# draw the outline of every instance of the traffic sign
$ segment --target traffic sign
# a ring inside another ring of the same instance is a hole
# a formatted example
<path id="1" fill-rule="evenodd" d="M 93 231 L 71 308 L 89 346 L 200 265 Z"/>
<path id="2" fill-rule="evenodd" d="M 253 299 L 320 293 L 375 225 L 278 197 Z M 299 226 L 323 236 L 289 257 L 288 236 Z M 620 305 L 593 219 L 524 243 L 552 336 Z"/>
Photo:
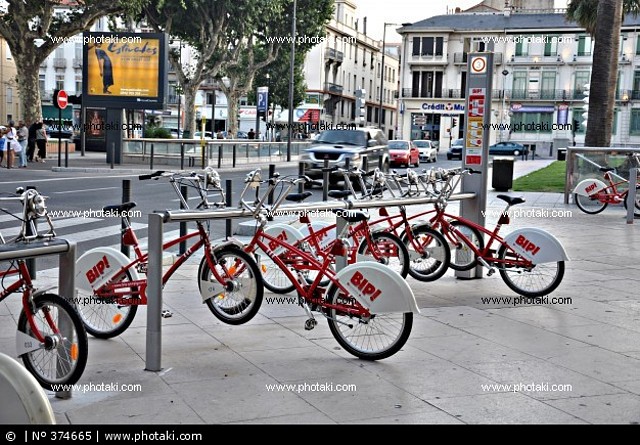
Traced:
<path id="1" fill-rule="evenodd" d="M 66 108 L 68 104 L 68 95 L 65 90 L 58 90 L 56 99 L 57 108 L 61 109 L 62 110 Z"/>

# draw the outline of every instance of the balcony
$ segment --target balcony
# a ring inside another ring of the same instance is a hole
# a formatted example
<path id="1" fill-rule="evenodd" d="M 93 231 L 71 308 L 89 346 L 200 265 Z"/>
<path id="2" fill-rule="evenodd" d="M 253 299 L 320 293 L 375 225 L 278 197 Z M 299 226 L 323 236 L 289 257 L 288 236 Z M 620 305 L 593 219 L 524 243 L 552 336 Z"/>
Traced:
<path id="1" fill-rule="evenodd" d="M 42 102 L 51 102 L 53 98 L 53 91 L 49 90 L 41 90 L 40 93 L 40 97 Z"/>
<path id="2" fill-rule="evenodd" d="M 167 95 L 167 104 L 172 105 L 177 105 L 179 102 L 180 96 L 174 94 L 171 94 Z"/>
<path id="3" fill-rule="evenodd" d="M 83 66 L 83 62 L 81 58 L 74 58 L 72 62 L 73 65 L 72 65 L 74 69 L 81 69 Z"/>
<path id="4" fill-rule="evenodd" d="M 454 53 L 454 65 L 466 65 L 468 60 L 467 53 L 463 52 L 457 52 L 459 53 Z M 499 65 L 503 64 L 503 54 L 501 53 L 493 53 L 494 65 Z"/>
<path id="5" fill-rule="evenodd" d="M 203 89 L 216 89 L 217 87 L 217 81 L 211 78 L 207 78 L 200 84 L 200 88 Z"/>
<path id="6" fill-rule="evenodd" d="M 430 92 L 432 91 L 421 91 L 417 89 L 405 88 L 402 91 L 402 97 L 405 98 L 439 99 L 461 99 L 465 98 L 465 91 L 460 89 L 444 89 L 441 91 Z M 492 95 L 493 99 L 502 98 L 502 90 L 493 90 Z"/>
<path id="7" fill-rule="evenodd" d="M 333 48 L 325 48 L 324 59 L 325 59 L 325 63 L 330 64 L 334 62 L 338 65 L 339 65 L 343 62 L 344 58 L 344 53 Z"/>
<path id="8" fill-rule="evenodd" d="M 343 86 L 327 82 L 325 82 L 324 87 L 324 91 L 327 92 L 332 95 L 336 95 L 341 96 L 343 93 Z"/>
<path id="9" fill-rule="evenodd" d="M 59 69 L 65 69 L 67 66 L 67 59 L 63 58 L 54 58 L 53 60 L 53 64 L 54 68 Z"/>

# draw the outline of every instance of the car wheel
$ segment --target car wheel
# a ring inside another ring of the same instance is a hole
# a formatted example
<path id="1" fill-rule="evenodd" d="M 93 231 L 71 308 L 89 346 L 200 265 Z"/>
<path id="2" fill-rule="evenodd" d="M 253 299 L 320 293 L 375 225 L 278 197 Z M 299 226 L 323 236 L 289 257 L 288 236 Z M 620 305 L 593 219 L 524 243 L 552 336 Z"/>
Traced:
<path id="1" fill-rule="evenodd" d="M 452 160 L 452 156 L 451 155 L 447 155 L 447 160 Z"/>

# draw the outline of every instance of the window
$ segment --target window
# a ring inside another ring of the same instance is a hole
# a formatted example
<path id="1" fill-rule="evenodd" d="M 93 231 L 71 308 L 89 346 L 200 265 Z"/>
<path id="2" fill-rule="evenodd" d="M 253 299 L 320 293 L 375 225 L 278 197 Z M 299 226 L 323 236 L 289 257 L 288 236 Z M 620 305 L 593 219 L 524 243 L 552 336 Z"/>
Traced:
<path id="1" fill-rule="evenodd" d="M 370 69 L 373 70 L 374 66 L 374 54 L 372 50 L 370 57 Z M 380 68 L 378 65 L 378 70 L 379 72 Z"/>
<path id="2" fill-rule="evenodd" d="M 11 87 L 7 87 L 6 90 L 6 103 L 8 104 L 12 103 L 13 97 L 13 88 Z"/>
<path id="3" fill-rule="evenodd" d="M 637 37 L 636 44 L 636 50 L 635 54 L 638 55 L 640 55 L 640 33 Z"/>
<path id="4" fill-rule="evenodd" d="M 591 54 L 592 39 L 590 35 L 582 35 L 578 37 L 578 43 L 577 56 L 590 56 Z"/>
<path id="5" fill-rule="evenodd" d="M 423 37 L 422 40 L 422 46 L 421 55 L 426 56 L 433 56 L 434 54 L 434 38 L 432 37 Z"/>
<path id="6" fill-rule="evenodd" d="M 366 66 L 367 62 L 366 64 L 366 48 L 363 48 L 363 58 L 362 63 L 363 61 L 363 66 Z"/>
<path id="7" fill-rule="evenodd" d="M 6 59 L 8 60 L 12 59 L 12 57 L 9 45 L 6 41 L 5 43 L 5 49 Z"/>
<path id="8" fill-rule="evenodd" d="M 75 45 L 75 56 L 74 54 L 75 59 L 82 61 L 83 56 L 82 51 L 82 43 L 80 42 L 76 42 Z"/>
<path id="9" fill-rule="evenodd" d="M 526 92 L 527 84 L 527 71 L 514 71 L 513 78 L 513 91 L 511 99 L 522 99 Z"/>
<path id="10" fill-rule="evenodd" d="M 514 133 L 523 133 L 527 132 L 532 133 L 551 133 L 551 129 L 553 121 L 553 113 L 514 113 L 511 122 Z"/>
<path id="11" fill-rule="evenodd" d="M 62 75 L 58 74 L 57 76 L 56 74 L 55 88 L 61 90 L 65 89 L 64 86 L 64 75 Z"/>
<path id="12" fill-rule="evenodd" d="M 540 95 L 541 99 L 554 99 L 555 95 L 556 71 L 547 71 L 542 73 L 542 79 Z"/>
<path id="13" fill-rule="evenodd" d="M 82 77 L 80 76 L 76 76 L 75 81 L 75 93 L 76 95 L 80 95 L 82 92 Z"/>
<path id="14" fill-rule="evenodd" d="M 45 90 L 45 74 L 40 74 L 39 77 L 39 90 L 42 92 L 46 91 Z"/>
<path id="15" fill-rule="evenodd" d="M 62 46 L 58 46 L 55 51 L 55 58 L 64 58 L 64 47 Z"/>
<path id="16" fill-rule="evenodd" d="M 438 56 L 442 56 L 443 54 L 443 44 L 444 38 L 442 37 L 436 37 L 435 45 L 435 55 Z"/>
<path id="17" fill-rule="evenodd" d="M 370 80 L 369 89 L 368 91 L 369 99 L 372 99 L 372 95 L 373 85 L 373 80 Z M 364 77 L 363 79 L 363 84 L 364 82 Z"/>
<path id="18" fill-rule="evenodd" d="M 529 43 L 528 38 L 525 36 L 521 36 L 521 38 L 516 42 L 515 55 L 516 56 L 526 56 L 528 55 Z"/>
<path id="19" fill-rule="evenodd" d="M 634 71 L 633 89 L 632 94 L 632 99 L 639 99 L 640 97 L 640 71 Z"/>
<path id="20" fill-rule="evenodd" d="M 585 134 L 585 129 L 583 125 L 582 124 L 583 119 L 582 115 L 584 111 L 582 107 L 578 107 L 580 108 L 574 108 L 573 111 L 573 118 L 571 118 L 579 123 L 575 129 L 575 134 Z"/>
<path id="21" fill-rule="evenodd" d="M 557 56 L 557 50 L 558 38 L 557 34 L 552 36 L 546 36 L 546 38 L 544 50 L 544 56 Z"/>
<path id="22" fill-rule="evenodd" d="M 630 122 L 630 130 L 629 134 L 632 135 L 640 135 L 640 109 L 632 109 L 631 111 Z"/>
<path id="23" fill-rule="evenodd" d="M 420 37 L 413 37 L 412 51 L 412 55 L 415 56 L 419 55 L 420 53 Z"/>
<path id="24" fill-rule="evenodd" d="M 357 88 L 357 78 L 355 74 L 353 77 L 353 85 L 354 95 Z"/>
<path id="25" fill-rule="evenodd" d="M 574 98 L 582 99 L 584 90 L 584 85 L 589 83 L 590 75 L 590 71 L 577 71 L 575 75 Z"/>

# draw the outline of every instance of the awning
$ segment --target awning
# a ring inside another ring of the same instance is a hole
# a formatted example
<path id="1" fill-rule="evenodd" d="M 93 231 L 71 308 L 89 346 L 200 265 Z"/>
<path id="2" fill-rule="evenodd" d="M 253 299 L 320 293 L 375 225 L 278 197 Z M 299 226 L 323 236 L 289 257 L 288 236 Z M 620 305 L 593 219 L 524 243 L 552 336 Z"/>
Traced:
<path id="1" fill-rule="evenodd" d="M 59 116 L 59 110 L 52 105 L 42 105 L 42 110 L 43 120 L 48 121 L 57 121 Z M 63 120 L 71 121 L 73 117 L 73 109 L 71 106 L 67 106 L 62 112 L 62 116 Z"/>

